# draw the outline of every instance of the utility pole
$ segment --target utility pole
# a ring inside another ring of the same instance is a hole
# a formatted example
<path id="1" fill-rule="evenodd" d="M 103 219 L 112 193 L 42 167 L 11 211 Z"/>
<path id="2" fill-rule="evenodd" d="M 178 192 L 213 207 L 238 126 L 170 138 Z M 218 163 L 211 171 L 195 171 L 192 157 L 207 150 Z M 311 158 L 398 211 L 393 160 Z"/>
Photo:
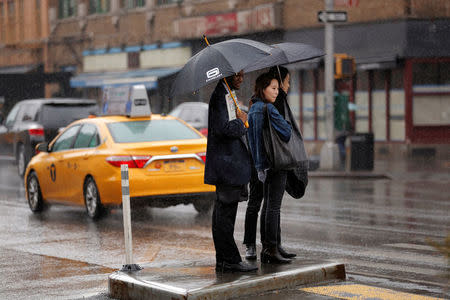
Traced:
<path id="1" fill-rule="evenodd" d="M 339 152 L 338 147 L 334 140 L 335 139 L 334 124 L 334 24 L 328 19 L 325 20 L 325 49 L 326 53 L 325 60 L 325 115 L 327 140 L 322 147 L 320 154 L 320 169 L 325 170 L 337 170 L 339 167 Z M 329 12 L 333 11 L 334 5 L 334 0 L 325 0 L 325 11 Z"/>

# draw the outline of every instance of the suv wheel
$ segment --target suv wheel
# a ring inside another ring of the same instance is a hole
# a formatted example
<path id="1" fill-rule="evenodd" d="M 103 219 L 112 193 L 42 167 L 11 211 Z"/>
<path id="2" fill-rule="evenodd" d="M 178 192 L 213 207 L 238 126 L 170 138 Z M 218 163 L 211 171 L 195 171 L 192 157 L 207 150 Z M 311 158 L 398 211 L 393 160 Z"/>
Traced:
<path id="1" fill-rule="evenodd" d="M 99 194 L 98 189 L 94 180 L 92 177 L 88 177 L 85 182 L 84 187 L 84 195 L 86 210 L 89 217 L 95 220 L 100 218 L 102 215 L 104 211 L 104 209 L 101 203 Z"/>
<path id="2" fill-rule="evenodd" d="M 35 172 L 30 172 L 27 179 L 27 186 L 26 191 L 28 203 L 30 208 L 32 212 L 40 212 L 44 209 L 44 204 L 41 191 L 40 188 L 39 182 L 37 176 Z"/>
<path id="3" fill-rule="evenodd" d="M 28 162 L 27 161 L 25 150 L 25 148 L 23 144 L 20 144 L 18 148 L 18 150 L 16 159 L 17 163 L 18 171 L 19 176 L 23 177 L 25 173 L 26 167 Z"/>

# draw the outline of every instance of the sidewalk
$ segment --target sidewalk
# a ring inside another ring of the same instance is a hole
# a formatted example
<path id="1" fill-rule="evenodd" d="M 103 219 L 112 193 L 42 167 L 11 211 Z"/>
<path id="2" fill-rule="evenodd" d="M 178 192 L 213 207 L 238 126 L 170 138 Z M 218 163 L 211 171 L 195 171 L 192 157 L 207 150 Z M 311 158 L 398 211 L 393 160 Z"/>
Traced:
<path id="1" fill-rule="evenodd" d="M 141 265 L 144 269 L 140 271 L 130 272 L 117 271 L 109 276 L 109 296 L 118 299 L 210 299 L 228 299 L 232 297 L 248 296 L 271 290 L 276 290 L 308 284 L 340 279 L 346 279 L 344 264 L 328 261 L 319 261 L 300 259 L 294 259 L 292 263 L 286 265 L 258 264 L 259 271 L 249 273 L 216 273 L 214 263 L 190 261 L 185 263 L 176 263 L 159 267 Z"/>
<path id="2" fill-rule="evenodd" d="M 441 159 L 414 157 L 406 157 L 408 158 L 398 160 L 392 159 L 376 159 L 374 162 L 374 169 L 371 171 L 351 171 L 347 166 L 347 170 L 335 171 L 326 171 L 318 169 L 313 171 L 309 171 L 308 174 L 309 178 L 337 178 L 360 179 L 387 179 L 405 181 L 403 180 L 425 179 L 436 180 L 447 179 L 450 173 L 450 161 Z"/>

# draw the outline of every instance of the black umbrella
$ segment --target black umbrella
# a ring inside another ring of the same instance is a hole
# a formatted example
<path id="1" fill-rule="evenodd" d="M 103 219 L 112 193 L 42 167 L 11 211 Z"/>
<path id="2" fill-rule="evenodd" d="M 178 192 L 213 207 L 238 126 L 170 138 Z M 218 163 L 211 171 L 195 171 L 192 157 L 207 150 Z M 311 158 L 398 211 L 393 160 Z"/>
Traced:
<path id="1" fill-rule="evenodd" d="M 270 67 L 277 65 L 281 65 L 298 62 L 304 61 L 320 57 L 325 55 L 324 51 L 314 47 L 306 44 L 300 43 L 285 42 L 271 45 L 273 48 L 271 53 L 272 55 L 264 57 L 253 63 L 243 70 L 245 72 L 249 72 L 258 70 Z"/>
<path id="2" fill-rule="evenodd" d="M 222 78 L 230 76 L 244 69 L 248 66 L 252 64 L 266 56 L 270 56 L 272 47 L 260 42 L 247 39 L 231 39 L 208 46 L 189 59 L 185 65 L 177 74 L 170 91 L 170 98 L 180 95 L 195 91 L 206 85 Z"/>

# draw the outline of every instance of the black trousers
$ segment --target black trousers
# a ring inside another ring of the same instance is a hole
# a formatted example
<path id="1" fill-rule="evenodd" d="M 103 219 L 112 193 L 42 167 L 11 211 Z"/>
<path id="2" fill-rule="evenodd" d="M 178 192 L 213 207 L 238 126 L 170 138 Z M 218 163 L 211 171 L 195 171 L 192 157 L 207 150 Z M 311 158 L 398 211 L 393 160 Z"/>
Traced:
<path id="1" fill-rule="evenodd" d="M 212 217 L 212 231 L 214 244 L 216 252 L 216 263 L 226 262 L 234 264 L 242 261 L 240 254 L 234 239 L 234 229 L 238 204 L 242 191 L 242 186 L 216 186 L 216 196 Z"/>
<path id="2" fill-rule="evenodd" d="M 246 211 L 245 222 L 244 244 L 248 245 L 251 244 L 256 244 L 256 237 L 258 216 L 264 196 L 264 184 L 258 179 L 256 169 L 253 169 L 251 178 L 250 183 L 250 190 L 249 199 Z M 284 194 L 285 184 L 286 180 L 285 178 L 283 184 L 283 178 L 279 178 L 281 182 L 276 182 L 277 180 L 270 182 L 269 176 L 265 181 L 272 186 L 271 190 L 274 191 L 277 187 L 273 185 L 282 184 L 278 187 L 283 189 L 278 193 L 281 193 L 281 196 L 273 195 L 272 197 L 276 196 L 281 197 L 280 202 L 280 208 L 281 206 L 281 200 Z M 260 220 L 260 231 L 261 243 L 264 244 L 265 237 L 266 233 L 266 220 L 264 216 L 267 214 L 263 211 Z M 277 242 L 279 246 L 281 243 L 281 234 L 280 219 L 278 216 L 278 225 Z M 286 177 L 287 173 L 283 171 L 282 172 L 286 173 L 284 176 Z"/>
<path id="3" fill-rule="evenodd" d="M 260 222 L 261 238 L 263 246 L 268 247 L 276 246 L 280 244 L 281 240 L 280 217 L 280 212 L 282 200 L 284 193 L 286 184 L 287 172 L 282 170 L 280 171 L 269 170 L 267 176 L 266 180 L 264 183 L 264 200 L 262 209 Z"/>
<path id="4" fill-rule="evenodd" d="M 245 226 L 244 241 L 243 243 L 247 245 L 252 244 L 256 244 L 256 237 L 258 216 L 261 206 L 263 198 L 263 194 L 264 190 L 263 188 L 263 184 L 258 178 L 256 169 L 253 166 L 252 170 L 249 188 L 250 189 L 248 201 L 245 218 Z"/>

